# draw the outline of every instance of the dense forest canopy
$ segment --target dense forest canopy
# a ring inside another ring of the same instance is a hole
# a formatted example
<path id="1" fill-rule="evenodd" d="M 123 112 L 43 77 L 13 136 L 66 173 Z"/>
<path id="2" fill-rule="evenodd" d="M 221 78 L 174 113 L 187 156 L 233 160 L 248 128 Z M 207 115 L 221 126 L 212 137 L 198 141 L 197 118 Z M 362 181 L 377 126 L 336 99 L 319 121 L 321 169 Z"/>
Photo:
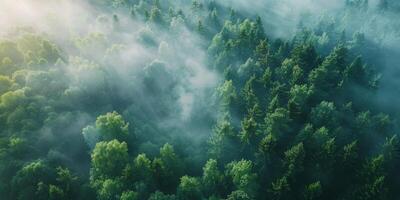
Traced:
<path id="1" fill-rule="evenodd" d="M 372 200 L 400 199 L 400 145 L 399 130 L 400 108 L 397 102 L 400 96 L 400 3 L 396 0 L 192 0 L 0 0 L 0 199 L 11 200 L 73 199 L 128 200 L 246 200 L 266 199 L 281 200 L 293 199 Z"/>

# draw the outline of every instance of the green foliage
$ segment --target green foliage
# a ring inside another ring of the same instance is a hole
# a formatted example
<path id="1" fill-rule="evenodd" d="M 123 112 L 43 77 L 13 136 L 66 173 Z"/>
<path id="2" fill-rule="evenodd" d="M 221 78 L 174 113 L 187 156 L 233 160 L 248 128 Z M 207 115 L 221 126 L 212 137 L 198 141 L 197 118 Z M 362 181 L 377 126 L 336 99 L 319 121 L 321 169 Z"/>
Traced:
<path id="1" fill-rule="evenodd" d="M 203 186 L 204 190 L 204 192 L 207 196 L 210 195 L 215 194 L 219 191 L 218 190 L 222 184 L 221 183 L 223 180 L 223 174 L 219 171 L 217 161 L 213 159 L 209 159 L 203 168 L 203 174 L 201 182 Z"/>
<path id="2" fill-rule="evenodd" d="M 309 14 L 297 17 L 301 22 L 293 36 L 289 20 L 284 23 L 273 16 L 280 16 L 292 4 L 279 1 L 257 3 L 249 7 L 245 2 L 201 1 L 117 0 L 89 0 L 78 4 L 72 1 L 67 4 L 90 9 L 86 16 L 76 16 L 86 24 L 69 22 L 68 11 L 61 17 L 67 29 L 52 31 L 53 24 L 44 19 L 32 27 L 16 27 L 14 31 L 6 27 L 0 41 L 0 199 L 29 199 L 172 200 L 192 200 L 314 199 L 400 199 L 398 165 L 399 167 L 398 109 L 395 104 L 386 105 L 380 102 L 395 100 L 397 83 L 391 76 L 397 75 L 396 63 L 397 53 L 388 47 L 396 46 L 400 27 L 396 21 L 400 5 L 392 0 L 381 0 L 372 5 L 366 0 L 346 0 L 343 6 L 316 19 L 311 9 Z M 28 15 L 42 18 L 46 15 L 33 10 Z M 189 110 L 189 116 L 181 117 L 183 110 Z M 253 12 L 260 6 L 264 13 Z M 41 2 L 34 2 L 41 11 Z M 320 4 L 314 1 L 316 11 Z"/>
<path id="3" fill-rule="evenodd" d="M 114 112 L 99 116 L 96 121 L 94 126 L 88 126 L 84 128 L 82 132 L 89 146 L 93 148 L 96 143 L 100 141 L 109 141 L 114 140 L 123 141 L 127 141 L 129 132 L 129 123 L 126 123 L 121 115 L 114 111 Z"/>
<path id="4" fill-rule="evenodd" d="M 43 161 L 35 161 L 25 166 L 20 170 L 16 174 L 12 181 L 12 187 L 16 189 L 13 194 L 14 198 L 19 199 L 27 199 L 31 197 L 37 197 L 36 193 L 38 189 L 38 185 L 48 183 L 53 176 L 48 168 Z"/>
<path id="5" fill-rule="evenodd" d="M 149 200 L 175 200 L 178 199 L 174 196 L 176 195 L 167 195 L 161 192 L 158 191 L 156 192 L 150 196 Z"/>
<path id="6" fill-rule="evenodd" d="M 183 164 L 176 154 L 175 154 L 173 146 L 169 144 L 165 144 L 160 150 L 160 157 L 154 159 L 152 165 L 153 169 L 155 172 L 154 177 L 155 175 L 156 184 L 162 191 L 171 192 L 175 189 L 179 182 L 179 179 L 183 172 Z"/>
<path id="7" fill-rule="evenodd" d="M 121 192 L 122 186 L 120 182 L 118 180 L 106 179 L 99 185 L 98 194 L 98 198 L 101 200 L 115 200 L 119 199 L 119 195 Z"/>
<path id="8" fill-rule="evenodd" d="M 224 163 L 227 163 L 231 161 L 233 157 L 235 157 L 238 152 L 237 147 L 239 144 L 239 139 L 237 136 L 230 118 L 229 117 L 225 117 L 219 121 L 214 129 L 214 134 L 210 139 L 209 144 L 210 142 L 210 147 L 209 152 L 213 158 L 216 158 Z"/>
<path id="9" fill-rule="evenodd" d="M 246 192 L 239 190 L 235 190 L 237 191 L 233 191 L 228 197 L 227 200 L 250 200 L 253 198 L 249 197 L 249 196 Z"/>
<path id="10" fill-rule="evenodd" d="M 178 199 L 186 200 L 187 199 L 199 200 L 202 199 L 200 183 L 196 178 L 187 176 L 183 176 L 180 181 L 180 183 L 177 190 Z"/>
<path id="11" fill-rule="evenodd" d="M 257 176 L 256 174 L 252 172 L 253 168 L 253 163 L 250 161 L 244 160 L 240 160 L 242 161 L 235 162 L 235 161 L 228 164 L 227 167 L 226 174 L 231 177 L 233 183 L 236 189 L 243 191 L 249 196 L 254 197 L 258 188 L 258 186 L 256 182 Z"/>
<path id="12" fill-rule="evenodd" d="M 232 80 L 228 80 L 230 81 L 226 81 L 217 89 L 218 95 L 218 96 L 221 100 L 222 106 L 224 107 L 228 107 L 236 100 L 237 96 L 237 92 L 235 87 L 233 84 Z"/>
<path id="13" fill-rule="evenodd" d="M 306 85 L 294 85 L 291 89 L 289 95 L 288 107 L 290 114 L 293 118 L 300 117 L 305 117 L 305 116 L 301 114 L 310 112 L 309 111 L 309 101 L 313 91 Z"/>
<path id="14" fill-rule="evenodd" d="M 280 137 L 284 135 L 290 131 L 290 124 L 292 120 L 290 119 L 289 112 L 287 109 L 283 108 L 277 108 L 274 112 L 270 114 L 265 118 L 265 122 L 267 130 L 267 133 L 275 135 L 276 137 Z"/>
<path id="15" fill-rule="evenodd" d="M 308 185 L 307 186 L 305 190 L 304 198 L 307 200 L 317 199 L 321 197 L 320 196 L 322 192 L 322 187 L 320 182 L 316 182 Z"/>
<path id="16" fill-rule="evenodd" d="M 285 152 L 285 155 L 284 164 L 287 168 L 287 176 L 291 177 L 298 173 L 302 172 L 304 170 L 304 166 L 305 152 L 303 143 L 299 143 L 299 144 L 294 146 Z"/>
<path id="17" fill-rule="evenodd" d="M 121 196 L 120 200 L 136 200 L 138 199 L 137 195 L 138 196 L 136 192 L 130 191 L 126 192 L 123 192 Z"/>
<path id="18" fill-rule="evenodd" d="M 113 140 L 108 142 L 101 142 L 97 143 L 91 155 L 92 161 L 91 176 L 92 184 L 97 185 L 97 181 L 102 181 L 111 178 L 116 178 L 122 175 L 122 172 L 128 161 L 128 150 L 126 142 L 120 142 L 116 140 Z"/>
<path id="19" fill-rule="evenodd" d="M 335 105 L 331 102 L 328 102 L 324 101 L 322 102 L 314 108 L 312 109 L 310 118 L 313 123 L 316 127 L 326 126 L 331 127 L 335 126 L 337 122 L 336 115 L 336 109 Z"/>
<path id="20" fill-rule="evenodd" d="M 271 192 L 272 199 L 278 199 L 276 200 L 283 199 L 288 199 L 288 198 L 290 195 L 291 189 L 289 184 L 288 183 L 287 177 L 284 176 L 284 177 L 278 179 L 274 182 L 272 184 L 272 188 L 270 192 Z"/>
<path id="21" fill-rule="evenodd" d="M 310 44 L 305 44 L 307 45 L 300 45 L 295 48 L 294 49 L 292 53 L 292 58 L 295 64 L 296 63 L 302 69 L 307 72 L 308 72 L 316 67 L 317 63 L 317 53 L 314 47 Z"/>

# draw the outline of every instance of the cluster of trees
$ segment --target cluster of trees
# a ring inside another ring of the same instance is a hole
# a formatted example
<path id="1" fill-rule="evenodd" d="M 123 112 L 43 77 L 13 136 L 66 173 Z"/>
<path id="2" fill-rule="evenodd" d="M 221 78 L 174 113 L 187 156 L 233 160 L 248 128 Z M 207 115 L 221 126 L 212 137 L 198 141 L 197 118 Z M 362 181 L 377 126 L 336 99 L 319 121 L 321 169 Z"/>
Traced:
<path id="1" fill-rule="evenodd" d="M 177 130 L 161 124 L 165 118 L 173 118 L 177 113 L 176 91 L 181 81 L 176 73 L 192 73 L 187 71 L 171 71 L 167 63 L 156 59 L 143 60 L 145 66 L 142 70 L 132 69 L 129 73 L 139 73 L 133 83 L 127 83 L 113 64 L 118 62 L 118 54 L 125 51 L 126 46 L 113 44 L 113 34 L 93 33 L 72 39 L 66 47 L 39 33 L 23 28 L 14 31 L 14 35 L 0 39 L 0 196 L 5 199 L 28 199 L 173 200 L 199 200 L 306 199 L 398 199 L 400 182 L 398 170 L 400 141 L 397 131 L 398 110 L 386 113 L 373 101 L 380 88 L 379 75 L 384 64 L 384 48 L 356 30 L 345 31 L 343 27 L 353 22 L 348 18 L 366 16 L 372 12 L 367 0 L 346 0 L 346 9 L 333 19 L 321 18 L 315 26 L 299 25 L 297 32 L 291 39 L 275 39 L 268 37 L 268 27 L 264 27 L 261 17 L 246 16 L 240 12 L 223 6 L 214 1 L 195 1 L 190 2 L 147 0 L 103 0 L 90 2 L 105 14 L 95 19 L 95 23 L 111 25 L 113 31 L 123 31 L 119 16 L 109 12 L 124 13 L 132 20 L 143 22 L 146 26 L 135 40 L 149 49 L 157 49 L 164 60 L 174 59 L 174 55 L 162 50 L 168 45 L 157 40 L 157 33 L 168 33 L 171 37 L 179 36 L 182 27 L 200 36 L 203 42 L 200 48 L 207 53 L 207 68 L 222 77 L 217 87 L 208 93 L 212 102 L 207 107 L 215 113 L 199 109 L 189 123 L 193 130 L 203 126 L 213 129 L 203 137 L 181 133 L 192 129 Z M 373 10 L 380 15 L 398 15 L 396 2 L 382 0 Z M 189 150 L 191 145 L 201 150 Z M 400 30 L 391 29 L 396 35 Z M 139 101 L 143 95 L 149 97 Z"/>
<path id="2" fill-rule="evenodd" d="M 228 161 L 244 159 L 248 162 L 253 162 L 256 175 L 251 182 L 260 184 L 251 186 L 252 193 L 242 188 L 241 192 L 256 199 L 393 199 L 396 191 L 390 189 L 396 181 L 392 170 L 398 161 L 395 156 L 399 144 L 392 120 L 388 115 L 370 109 L 371 102 L 364 100 L 376 89 L 377 85 L 374 73 L 362 62 L 362 58 L 351 56 L 345 43 L 339 43 L 328 56 L 320 56 L 309 42 L 284 43 L 279 41 L 269 42 L 264 38 L 255 43 L 250 43 L 252 53 L 250 57 L 246 55 L 234 55 L 245 64 L 238 65 L 223 57 L 236 53 L 227 51 L 235 48 L 223 48 L 219 51 L 211 48 L 217 62 L 223 60 L 226 67 L 224 71 L 226 81 L 217 89 L 220 98 L 222 116 L 211 140 L 211 155 L 229 167 Z M 249 41 L 250 37 L 234 29 L 229 31 L 226 38 L 217 35 L 211 44 L 222 43 L 214 46 L 227 46 L 231 44 L 239 44 L 239 50 L 243 41 Z M 253 26 L 248 32 L 257 32 L 257 26 Z M 242 26 L 249 22 L 243 21 L 238 26 Z M 363 92 L 352 92 L 355 90 L 363 90 Z M 223 31 L 230 30 L 224 27 Z"/>

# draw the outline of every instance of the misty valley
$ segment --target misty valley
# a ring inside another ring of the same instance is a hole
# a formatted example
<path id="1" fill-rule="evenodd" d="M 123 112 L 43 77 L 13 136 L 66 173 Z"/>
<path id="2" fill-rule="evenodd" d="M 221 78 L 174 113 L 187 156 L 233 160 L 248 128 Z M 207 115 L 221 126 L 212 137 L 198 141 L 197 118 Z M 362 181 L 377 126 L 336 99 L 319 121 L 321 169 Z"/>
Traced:
<path id="1" fill-rule="evenodd" d="M 395 200 L 400 199 L 400 55 L 400 2 L 396 0 L 103 0 L 0 0 L 0 200 Z"/>

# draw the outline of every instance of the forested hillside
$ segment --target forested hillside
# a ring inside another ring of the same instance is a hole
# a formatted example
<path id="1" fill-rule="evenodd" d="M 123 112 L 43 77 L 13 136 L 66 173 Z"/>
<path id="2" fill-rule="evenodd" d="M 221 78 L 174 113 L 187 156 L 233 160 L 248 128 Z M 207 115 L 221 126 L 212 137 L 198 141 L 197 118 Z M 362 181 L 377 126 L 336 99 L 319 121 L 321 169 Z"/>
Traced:
<path id="1" fill-rule="evenodd" d="M 270 200 L 390 200 L 400 199 L 400 121 L 400 89 L 400 3 L 395 0 L 253 0 L 34 0 L 0 0 L 0 199 L 9 200 L 92 200 Z"/>

